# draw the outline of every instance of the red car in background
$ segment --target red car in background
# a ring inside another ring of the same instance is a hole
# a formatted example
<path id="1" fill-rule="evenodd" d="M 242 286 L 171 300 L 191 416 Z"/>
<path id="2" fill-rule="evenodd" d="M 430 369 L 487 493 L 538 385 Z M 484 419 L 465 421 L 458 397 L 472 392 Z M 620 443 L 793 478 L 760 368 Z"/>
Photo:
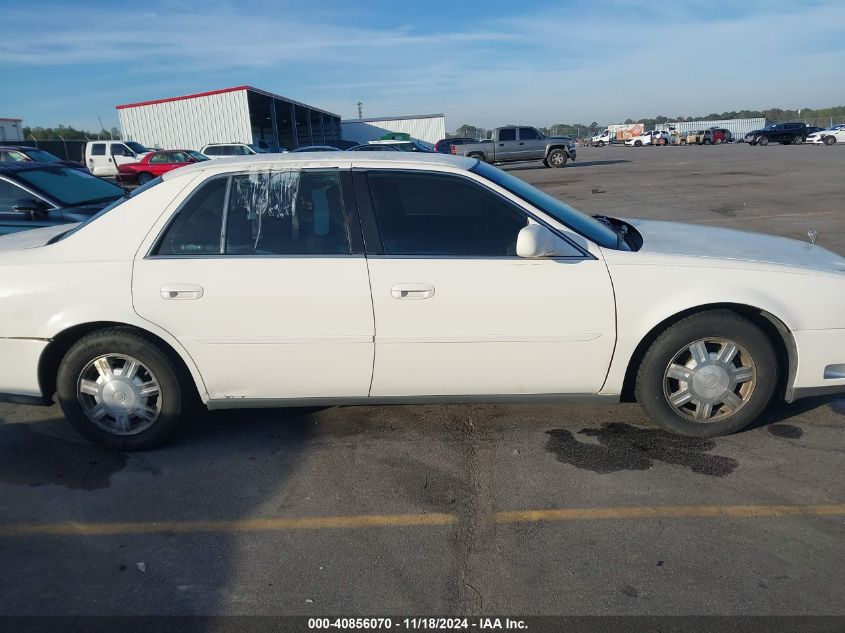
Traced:
<path id="1" fill-rule="evenodd" d="M 142 185 L 167 172 L 183 166 L 210 159 L 199 152 L 191 150 L 160 150 L 145 155 L 139 162 L 119 165 L 118 179 L 124 183 L 135 183 Z"/>

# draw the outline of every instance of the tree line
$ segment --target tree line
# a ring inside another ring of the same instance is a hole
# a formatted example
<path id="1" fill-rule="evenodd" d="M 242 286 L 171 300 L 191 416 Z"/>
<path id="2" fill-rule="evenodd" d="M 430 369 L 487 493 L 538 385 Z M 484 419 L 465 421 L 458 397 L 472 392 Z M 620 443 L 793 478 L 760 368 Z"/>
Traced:
<path id="1" fill-rule="evenodd" d="M 732 119 L 764 118 L 770 121 L 785 121 L 811 119 L 833 119 L 834 123 L 845 120 L 845 105 L 819 109 L 805 108 L 798 110 L 772 108 L 760 111 L 751 110 L 729 111 L 718 113 L 712 113 L 704 116 L 688 117 L 683 116 L 671 117 L 660 115 L 650 118 L 643 118 L 636 120 L 629 118 L 624 121 L 625 124 L 642 123 L 647 129 L 659 124 L 680 122 L 709 121 Z M 557 124 L 547 127 L 539 127 L 540 132 L 548 136 L 583 136 L 605 126 L 594 121 L 589 124 L 578 123 L 572 124 Z M 484 139 L 492 136 L 492 130 L 465 124 L 456 129 L 454 136 Z"/>
<path id="2" fill-rule="evenodd" d="M 79 140 L 104 139 L 109 138 L 120 139 L 121 135 L 120 130 L 116 127 L 112 127 L 111 130 L 102 130 L 98 132 L 91 132 L 60 124 L 56 127 L 23 127 L 22 132 L 25 140 L 54 140 L 60 138 L 66 140 Z"/>

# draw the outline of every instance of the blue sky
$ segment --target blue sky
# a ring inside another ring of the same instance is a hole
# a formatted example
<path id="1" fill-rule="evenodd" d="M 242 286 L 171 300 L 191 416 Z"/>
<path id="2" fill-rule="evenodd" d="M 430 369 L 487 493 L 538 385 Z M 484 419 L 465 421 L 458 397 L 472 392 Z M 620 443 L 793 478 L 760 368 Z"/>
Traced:
<path id="1" fill-rule="evenodd" d="M 394 2 L 222 0 L 146 0 L 137 4 L 79 0 L 64 2 L 0 0 L 5 34 L 25 34 L 0 40 L 0 68 L 4 77 L 0 116 L 20 116 L 26 125 L 68 124 L 96 130 L 99 115 L 107 128 L 118 123 L 114 105 L 248 84 L 353 118 L 358 100 L 363 102 L 365 117 L 444 112 L 449 130 L 467 122 L 488 127 L 511 122 L 546 126 L 557 122 L 610 123 L 633 117 L 692 115 L 744 108 L 833 106 L 845 103 L 845 0 L 750 0 L 727 3 L 687 0 L 664 2 L 636 0 L 535 2 L 515 0 Z"/>

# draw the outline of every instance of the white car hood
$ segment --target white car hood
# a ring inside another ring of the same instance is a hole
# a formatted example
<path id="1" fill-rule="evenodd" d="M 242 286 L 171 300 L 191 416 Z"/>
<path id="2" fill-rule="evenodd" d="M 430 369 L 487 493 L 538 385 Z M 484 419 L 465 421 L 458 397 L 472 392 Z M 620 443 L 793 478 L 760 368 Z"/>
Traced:
<path id="1" fill-rule="evenodd" d="M 76 226 L 76 223 L 67 223 L 35 229 L 22 231 L 0 236 L 0 252 L 7 251 L 23 250 L 43 246 L 52 238 L 55 236 L 68 231 Z"/>
<path id="2" fill-rule="evenodd" d="M 640 220 L 626 220 L 642 234 L 643 245 L 639 252 L 687 256 L 791 266 L 823 271 L 845 273 L 845 258 L 816 245 L 792 239 L 736 230 L 682 223 Z"/>

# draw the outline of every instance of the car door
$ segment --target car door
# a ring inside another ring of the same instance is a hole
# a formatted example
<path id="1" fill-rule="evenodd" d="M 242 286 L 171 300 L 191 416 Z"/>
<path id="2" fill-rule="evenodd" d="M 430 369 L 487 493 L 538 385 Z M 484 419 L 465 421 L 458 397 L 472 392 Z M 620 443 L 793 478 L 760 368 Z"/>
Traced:
<path id="1" fill-rule="evenodd" d="M 88 153 L 88 168 L 91 173 L 98 176 L 111 175 L 115 173 L 114 165 L 111 157 L 107 150 L 107 143 L 91 143 Z"/>
<path id="2" fill-rule="evenodd" d="M 133 163 L 137 162 L 137 156 L 129 147 L 122 143 L 111 143 L 110 148 L 111 156 L 115 169 L 116 174 L 119 169 L 120 165 Z"/>
<path id="3" fill-rule="evenodd" d="M 376 348 L 371 397 L 596 393 L 604 382 L 615 342 L 615 308 L 609 276 L 605 263 L 560 237 L 558 246 L 567 256 L 544 259 L 524 259 L 514 255 L 518 232 L 531 221 L 525 209 L 471 177 L 450 173 L 374 170 L 356 176 L 356 191 L 367 235 L 368 260 L 376 326 Z"/>
<path id="4" fill-rule="evenodd" d="M 527 160 L 539 160 L 545 158 L 545 153 L 546 141 L 542 138 L 537 130 L 529 127 L 523 127 L 518 130 L 518 140 L 519 154 L 520 158 Z"/>
<path id="5" fill-rule="evenodd" d="M 150 250 L 136 257 L 133 276 L 133 303 L 138 314 L 175 335 L 195 361 L 212 401 L 245 403 L 251 400 L 298 399 L 329 397 L 366 397 L 372 374 L 374 325 L 368 275 L 349 176 L 336 170 L 307 170 L 303 171 L 261 171 L 205 178 L 183 201 Z"/>
<path id="6" fill-rule="evenodd" d="M 0 235 L 47 226 L 53 225 L 61 221 L 61 212 L 32 192 L 0 176 Z M 21 199 L 33 199 L 44 204 L 44 212 L 19 211 L 14 209 L 15 204 Z"/>
<path id="7" fill-rule="evenodd" d="M 498 131 L 498 136 L 495 142 L 494 161 L 506 161 L 519 159 L 519 148 L 517 138 L 517 128 L 503 128 Z"/>

